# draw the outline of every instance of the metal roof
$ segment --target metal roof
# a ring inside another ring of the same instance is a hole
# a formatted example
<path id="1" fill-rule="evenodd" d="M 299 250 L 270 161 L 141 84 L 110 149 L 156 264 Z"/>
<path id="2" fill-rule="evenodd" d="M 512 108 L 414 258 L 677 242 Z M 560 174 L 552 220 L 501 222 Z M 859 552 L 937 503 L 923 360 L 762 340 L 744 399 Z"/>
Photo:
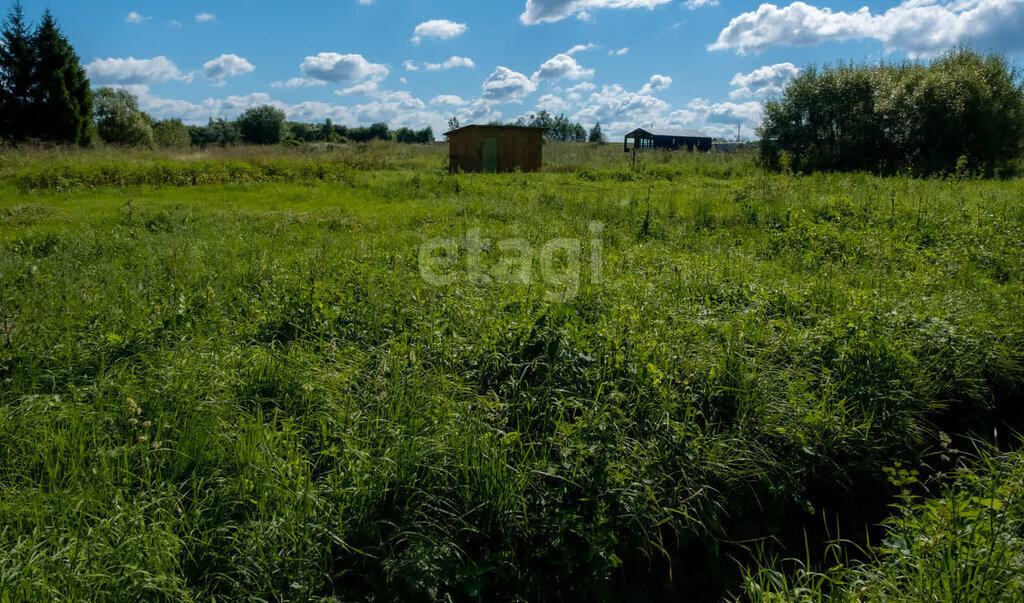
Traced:
<path id="1" fill-rule="evenodd" d="M 525 130 L 535 130 L 544 131 L 546 128 L 512 125 L 488 125 L 470 124 L 444 133 L 445 136 L 458 132 L 471 129 L 502 129 Z"/>
<path id="2" fill-rule="evenodd" d="M 657 130 L 642 128 L 638 128 L 626 136 L 631 137 L 638 133 L 643 133 L 650 136 L 661 137 L 690 138 L 705 138 L 710 139 L 714 137 L 701 132 L 685 130 Z"/>

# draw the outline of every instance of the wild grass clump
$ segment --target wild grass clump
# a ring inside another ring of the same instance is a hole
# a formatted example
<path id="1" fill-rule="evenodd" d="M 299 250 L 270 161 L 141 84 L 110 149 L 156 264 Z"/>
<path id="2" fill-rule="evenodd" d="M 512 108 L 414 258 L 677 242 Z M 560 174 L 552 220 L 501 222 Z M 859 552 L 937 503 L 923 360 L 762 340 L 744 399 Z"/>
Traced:
<path id="1" fill-rule="evenodd" d="M 115 186 L 120 187 L 131 186 L 170 187 L 269 182 L 344 182 L 352 180 L 353 168 L 345 163 L 325 161 L 290 159 L 268 159 L 245 161 L 222 161 L 200 160 L 184 162 L 163 160 L 146 163 L 114 162 L 95 164 L 81 164 L 74 162 L 58 162 L 19 171 L 13 176 L 13 183 L 25 190 L 45 189 L 60 190 Z"/>
<path id="2" fill-rule="evenodd" d="M 1002 453 L 984 449 L 974 462 L 957 464 L 949 480 L 937 475 L 940 492 L 933 496 L 912 493 L 919 488 L 917 472 L 895 467 L 890 470 L 891 481 L 902 491 L 890 517 L 883 521 L 880 545 L 862 547 L 841 540 L 830 544 L 824 564 L 806 561 L 762 561 L 761 566 L 748 570 L 743 581 L 746 601 L 1004 601 L 1018 601 L 1024 598 L 1024 516 L 1024 460 L 1019 452 Z"/>

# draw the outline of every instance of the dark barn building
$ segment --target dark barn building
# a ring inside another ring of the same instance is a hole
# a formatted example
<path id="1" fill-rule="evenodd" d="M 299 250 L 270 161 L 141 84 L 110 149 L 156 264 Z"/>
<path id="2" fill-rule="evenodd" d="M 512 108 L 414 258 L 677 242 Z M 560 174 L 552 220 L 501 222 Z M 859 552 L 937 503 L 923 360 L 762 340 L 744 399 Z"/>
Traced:
<path id="1" fill-rule="evenodd" d="M 521 171 L 526 172 L 533 172 L 541 170 L 543 155 L 543 128 L 512 126 L 491 126 L 469 125 L 446 133 L 449 145 L 450 173 L 455 171 L 494 173 Z"/>
<path id="2" fill-rule="evenodd" d="M 642 129 L 637 129 L 625 136 L 624 143 L 624 151 L 629 152 L 629 140 L 633 138 L 635 150 L 679 150 L 684 148 L 690 151 L 708 152 L 712 150 L 712 137 L 700 132 L 690 131 L 657 131 Z"/>

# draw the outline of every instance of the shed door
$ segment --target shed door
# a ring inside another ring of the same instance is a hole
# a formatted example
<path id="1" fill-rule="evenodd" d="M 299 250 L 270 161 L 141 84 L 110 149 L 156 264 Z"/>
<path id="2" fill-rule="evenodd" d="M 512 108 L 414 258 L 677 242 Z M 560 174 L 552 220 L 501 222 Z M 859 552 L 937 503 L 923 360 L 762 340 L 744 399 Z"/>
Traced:
<path id="1" fill-rule="evenodd" d="M 486 173 L 496 173 L 498 160 L 498 145 L 497 138 L 493 137 L 483 138 L 482 149 L 482 170 Z"/>

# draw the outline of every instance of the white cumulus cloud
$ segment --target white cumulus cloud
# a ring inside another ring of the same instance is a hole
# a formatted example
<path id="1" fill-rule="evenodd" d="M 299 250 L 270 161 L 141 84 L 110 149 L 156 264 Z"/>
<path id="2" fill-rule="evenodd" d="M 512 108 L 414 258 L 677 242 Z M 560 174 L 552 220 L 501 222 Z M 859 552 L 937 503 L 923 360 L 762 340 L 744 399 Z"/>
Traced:
<path id="1" fill-rule="evenodd" d="M 643 95 L 664 90 L 670 87 L 673 81 L 671 77 L 658 74 L 654 74 L 638 93 Z"/>
<path id="2" fill-rule="evenodd" d="M 730 98 L 735 99 L 755 96 L 764 97 L 781 93 L 787 83 L 801 71 L 793 63 L 786 62 L 761 67 L 748 74 L 738 73 L 732 78 L 730 85 L 735 89 L 730 92 Z"/>
<path id="3" fill-rule="evenodd" d="M 444 19 L 436 19 L 424 22 L 417 25 L 414 31 L 414 35 L 411 39 L 412 43 L 417 45 L 425 38 L 434 38 L 442 40 L 448 40 L 459 36 L 466 32 L 468 28 L 466 24 L 459 23 Z"/>
<path id="4" fill-rule="evenodd" d="M 209 13 L 199 13 L 194 18 L 195 23 L 211 23 L 216 22 L 217 18 L 216 15 Z"/>
<path id="5" fill-rule="evenodd" d="M 519 100 L 523 97 L 532 93 L 536 90 L 536 84 L 523 74 L 499 65 L 494 72 L 487 78 L 482 87 L 484 99 L 503 102 Z"/>
<path id="6" fill-rule="evenodd" d="M 234 54 L 224 54 L 217 58 L 206 62 L 203 66 L 203 73 L 207 79 L 223 82 L 226 78 L 240 76 L 254 71 L 254 66 L 247 60 Z"/>
<path id="7" fill-rule="evenodd" d="M 191 81 L 191 77 L 183 74 L 175 64 L 164 56 L 159 56 L 151 59 L 137 59 L 133 57 L 100 59 L 95 60 L 86 66 L 87 73 L 92 83 L 100 85 L 112 85 L 117 84 L 124 85 L 158 83 L 170 80 Z"/>
<path id="8" fill-rule="evenodd" d="M 590 20 L 590 11 L 598 9 L 653 9 L 659 6 L 672 2 L 672 0 L 528 0 L 519 20 L 526 25 L 535 25 L 541 23 L 558 21 L 571 16 L 576 16 L 582 20 Z"/>
<path id="9" fill-rule="evenodd" d="M 138 24 L 142 23 L 151 19 L 152 18 L 148 16 L 144 16 L 139 13 L 135 11 L 130 11 L 126 16 L 124 20 L 127 23 Z"/>
<path id="10" fill-rule="evenodd" d="M 316 86 L 322 86 L 327 85 L 327 81 L 310 78 L 295 77 L 285 81 L 276 81 L 271 83 L 271 88 L 292 88 Z"/>
<path id="11" fill-rule="evenodd" d="M 541 66 L 538 71 L 533 74 L 533 81 L 565 79 L 576 80 L 593 77 L 595 69 L 586 69 L 579 65 L 575 58 L 567 54 L 559 54 L 544 62 Z"/>
<path id="12" fill-rule="evenodd" d="M 458 95 L 437 95 L 430 102 L 431 105 L 463 106 L 469 103 Z"/>
<path id="13" fill-rule="evenodd" d="M 473 60 L 466 57 L 453 56 L 442 63 L 425 63 L 424 68 L 428 71 L 448 70 L 456 68 L 474 68 L 475 64 Z"/>
<path id="14" fill-rule="evenodd" d="M 881 13 L 873 13 L 870 8 L 864 7 L 854 12 L 838 11 L 797 1 L 782 8 L 772 4 L 762 4 L 756 11 L 746 12 L 734 18 L 713 43 L 708 46 L 709 50 L 735 50 L 738 54 L 757 53 L 776 45 L 806 46 L 835 41 L 874 39 L 880 41 L 887 51 L 905 51 L 913 58 L 929 56 L 963 43 L 986 49 L 1019 50 L 1024 48 L 1024 0 L 907 0 Z"/>
<path id="15" fill-rule="evenodd" d="M 367 80 L 380 81 L 386 78 L 390 71 L 386 65 L 373 63 L 367 60 L 361 54 L 342 54 L 331 52 L 322 52 L 316 55 L 306 57 L 300 67 L 303 77 L 307 80 L 321 81 L 339 84 L 346 83 L 356 83 Z"/>
<path id="16" fill-rule="evenodd" d="M 587 51 L 592 50 L 598 47 L 598 45 L 593 43 L 586 44 L 579 44 L 574 46 L 570 49 L 564 53 L 571 56 L 579 52 Z"/>

